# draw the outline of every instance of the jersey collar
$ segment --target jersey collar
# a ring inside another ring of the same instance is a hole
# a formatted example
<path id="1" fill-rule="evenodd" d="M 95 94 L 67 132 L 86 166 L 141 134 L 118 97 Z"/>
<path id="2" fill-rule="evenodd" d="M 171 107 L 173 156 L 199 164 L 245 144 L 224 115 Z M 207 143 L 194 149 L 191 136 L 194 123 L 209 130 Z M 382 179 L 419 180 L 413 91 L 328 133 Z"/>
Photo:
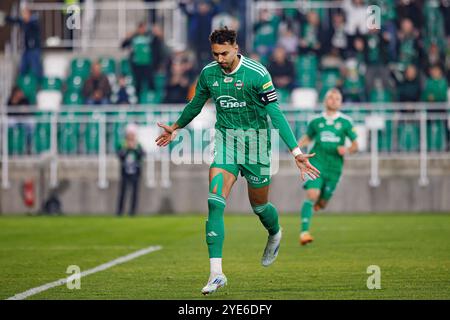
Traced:
<path id="1" fill-rule="evenodd" d="M 325 111 L 323 113 L 322 111 L 322 116 L 328 121 L 334 121 L 340 117 L 341 116 L 341 112 L 340 111 L 336 112 L 334 116 L 328 116 Z"/>
<path id="2" fill-rule="evenodd" d="M 244 58 L 244 56 L 240 54 L 237 55 L 241 58 L 238 60 L 240 60 L 238 64 L 234 70 L 232 72 L 228 73 L 226 73 L 221 67 L 221 71 L 226 75 L 231 75 L 236 73 L 240 68 L 242 64 L 242 62 Z"/>

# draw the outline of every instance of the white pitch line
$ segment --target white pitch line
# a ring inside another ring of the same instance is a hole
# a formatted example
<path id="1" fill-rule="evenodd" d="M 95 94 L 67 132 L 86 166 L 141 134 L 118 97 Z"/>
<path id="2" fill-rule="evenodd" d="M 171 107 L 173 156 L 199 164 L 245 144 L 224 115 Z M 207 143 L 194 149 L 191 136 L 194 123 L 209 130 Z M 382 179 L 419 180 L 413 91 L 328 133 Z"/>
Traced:
<path id="1" fill-rule="evenodd" d="M 72 275 L 66 278 L 63 278 L 53 282 L 45 284 L 41 286 L 33 288 L 8 298 L 5 300 L 22 300 L 28 297 L 55 287 L 63 285 L 79 277 L 79 278 L 101 271 L 105 270 L 119 264 L 121 264 L 146 254 L 163 249 L 161 246 L 150 246 L 150 247 L 142 249 L 127 255 L 118 258 L 88 270 L 82 272 L 78 275 Z"/>

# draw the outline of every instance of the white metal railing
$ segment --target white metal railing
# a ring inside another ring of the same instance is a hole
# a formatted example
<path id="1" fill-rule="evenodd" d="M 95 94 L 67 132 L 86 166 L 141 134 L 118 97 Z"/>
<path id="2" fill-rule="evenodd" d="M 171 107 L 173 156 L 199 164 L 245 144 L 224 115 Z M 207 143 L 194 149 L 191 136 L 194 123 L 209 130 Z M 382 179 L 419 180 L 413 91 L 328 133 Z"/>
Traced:
<path id="1" fill-rule="evenodd" d="M 128 33 L 135 30 L 138 23 L 144 20 L 148 21 L 149 11 L 155 11 L 156 21 L 149 21 L 149 23 L 157 23 L 163 28 L 165 43 L 170 47 L 176 44 L 185 44 L 186 38 L 183 32 L 186 21 L 178 6 L 178 1 L 165 1 L 151 2 L 119 0 L 115 1 L 96 1 L 88 0 L 78 5 L 80 14 L 73 17 L 72 13 L 77 11 L 69 10 L 65 4 L 59 3 L 30 3 L 29 7 L 34 13 L 38 14 L 41 22 L 42 33 L 44 34 L 43 47 L 58 47 L 62 48 L 66 47 L 78 49 L 85 51 L 90 48 L 118 48 Z M 75 22 L 74 18 L 78 20 L 79 28 L 68 28 L 67 23 Z M 104 23 L 104 28 L 99 31 L 95 29 Z"/>
<path id="2" fill-rule="evenodd" d="M 408 104 L 409 108 L 416 112 L 402 113 L 398 111 L 399 106 L 405 108 L 405 104 L 399 104 L 393 110 L 392 105 L 387 105 L 380 109 L 376 109 L 374 105 L 364 104 L 364 107 L 356 108 L 356 105 L 346 105 L 344 111 L 353 111 L 352 116 L 356 126 L 369 130 L 369 135 L 366 142 L 370 142 L 370 146 L 358 156 L 371 161 L 369 185 L 376 187 L 380 184 L 379 169 L 379 159 L 395 159 L 408 154 L 418 158 L 420 163 L 418 175 L 418 184 L 425 187 L 428 183 L 428 159 L 433 158 L 445 158 L 450 159 L 449 144 L 447 132 L 450 127 L 450 110 L 447 105 L 440 104 L 430 105 L 428 107 L 437 109 L 441 108 L 442 112 L 427 112 L 424 108 L 428 105 L 418 104 Z M 152 107 L 129 107 L 105 106 L 104 108 L 84 106 L 80 109 L 76 108 L 65 109 L 55 112 L 48 112 L 45 116 L 32 118 L 35 124 L 48 124 L 50 128 L 50 144 L 49 151 L 44 153 L 50 161 L 50 186 L 55 187 L 58 182 L 58 163 L 61 157 L 78 159 L 79 155 L 64 155 L 59 152 L 58 141 L 58 132 L 65 124 L 74 123 L 86 126 L 75 133 L 80 138 L 87 125 L 98 125 L 98 151 L 86 156 L 96 160 L 98 167 L 98 188 L 108 188 L 107 171 L 107 157 L 112 151 L 107 149 L 108 133 L 107 127 L 114 124 L 124 124 L 128 122 L 135 122 L 142 126 L 154 128 L 158 131 L 156 122 L 172 123 L 177 119 L 184 105 L 167 106 L 161 105 Z M 390 150 L 385 150 L 380 153 L 378 139 L 380 134 L 386 134 L 386 125 L 389 121 L 392 125 L 391 129 L 392 133 L 391 142 L 400 139 L 394 135 L 399 125 L 412 123 L 414 130 L 418 130 L 418 146 L 409 152 L 403 150 L 394 144 Z M 39 155 L 10 155 L 8 144 L 8 130 L 21 120 L 3 113 L 1 119 L 2 137 L 2 188 L 9 188 L 8 163 L 18 161 L 40 161 Z M 146 157 L 146 187 L 153 187 L 157 186 L 155 165 L 159 160 L 161 164 L 160 173 L 160 184 L 165 188 L 170 187 L 170 153 L 169 148 L 160 149 L 156 148 Z M 441 124 L 444 131 L 443 141 L 444 147 L 438 152 L 431 152 L 428 148 L 428 125 L 434 121 Z M 307 123 L 315 113 L 284 108 L 286 117 L 294 129 L 297 122 L 301 122 L 303 133 Z M 107 112 L 118 112 L 127 110 L 127 117 L 125 118 L 119 114 L 111 115 Z M 286 159 L 290 156 L 285 150 L 281 150 L 280 159 Z M 197 147 L 192 151 L 203 153 L 203 146 Z M 62 112 L 71 112 L 77 116 L 70 117 Z M 25 113 L 22 107 L 13 112 Z M 205 127 L 209 128 L 213 125 L 208 123 Z M 206 108 L 214 108 L 210 104 Z"/>

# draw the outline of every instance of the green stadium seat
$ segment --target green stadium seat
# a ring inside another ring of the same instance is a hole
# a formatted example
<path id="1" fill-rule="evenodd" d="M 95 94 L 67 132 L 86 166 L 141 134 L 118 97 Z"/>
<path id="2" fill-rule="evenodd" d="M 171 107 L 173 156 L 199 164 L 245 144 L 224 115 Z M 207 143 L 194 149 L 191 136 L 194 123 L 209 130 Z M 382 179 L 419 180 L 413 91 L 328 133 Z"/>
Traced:
<path id="1" fill-rule="evenodd" d="M 159 91 L 147 90 L 143 90 L 139 98 L 139 103 L 142 104 L 157 104 L 161 103 L 162 99 L 162 93 Z"/>
<path id="2" fill-rule="evenodd" d="M 382 90 L 372 90 L 369 95 L 369 101 L 373 103 L 390 102 L 394 101 L 393 100 L 393 97 L 391 92 L 389 90 L 385 89 L 380 89 Z"/>
<path id="3" fill-rule="evenodd" d="M 38 154 L 50 150 L 51 138 L 51 131 L 50 118 L 48 113 L 43 113 L 36 115 L 37 124 L 34 132 L 33 141 L 34 152 Z"/>
<path id="4" fill-rule="evenodd" d="M 79 105 L 83 104 L 83 98 L 80 92 L 74 91 L 66 91 L 63 98 L 63 104 L 66 105 Z"/>
<path id="5" fill-rule="evenodd" d="M 28 74 L 27 75 L 23 75 L 18 77 L 16 83 L 21 89 L 31 104 L 35 104 L 36 102 L 36 95 L 38 88 L 38 81 L 36 77 L 32 75 Z"/>
<path id="6" fill-rule="evenodd" d="M 112 112 L 107 115 L 110 120 L 107 124 L 107 152 L 110 154 L 116 153 L 125 136 L 125 129 L 127 122 L 128 115 L 125 111 L 119 112 Z"/>
<path id="7" fill-rule="evenodd" d="M 301 55 L 296 59 L 295 63 L 296 75 L 296 79 L 300 87 L 305 88 L 315 88 L 316 86 L 317 77 L 318 69 L 318 65 L 317 56 L 313 55 Z"/>
<path id="8" fill-rule="evenodd" d="M 71 75 L 71 76 L 67 78 L 66 83 L 67 90 L 72 92 L 77 91 L 77 92 L 81 92 L 83 87 L 84 81 L 82 76 L 78 75 Z"/>
<path id="9" fill-rule="evenodd" d="M 167 78 L 165 74 L 161 73 L 156 73 L 154 77 L 155 86 L 157 91 L 161 91 L 161 92 L 165 90 L 165 87 Z"/>
<path id="10" fill-rule="evenodd" d="M 120 74 L 123 76 L 128 76 L 132 74 L 131 66 L 130 63 L 129 58 L 123 58 L 120 62 Z"/>
<path id="11" fill-rule="evenodd" d="M 420 147 L 420 126 L 418 122 L 413 122 L 407 121 L 409 122 L 400 122 L 398 125 L 398 147 L 399 151 L 406 152 L 415 152 L 419 151 Z"/>
<path id="12" fill-rule="evenodd" d="M 92 64 L 90 60 L 86 58 L 76 58 L 71 61 L 71 76 L 80 76 L 84 79 L 85 79 L 89 76 L 91 69 L 91 64 Z"/>
<path id="13" fill-rule="evenodd" d="M 23 126 L 13 125 L 8 128 L 8 154 L 13 155 L 22 155 L 26 153 L 26 134 L 25 129 Z"/>
<path id="14" fill-rule="evenodd" d="M 431 120 L 433 121 L 428 121 L 427 126 L 427 150 L 435 152 L 440 152 L 445 151 L 447 146 L 446 139 L 446 122 L 439 120 Z"/>
<path id="15" fill-rule="evenodd" d="M 328 90 L 337 86 L 341 77 L 340 78 L 340 74 L 339 70 L 335 69 L 327 69 L 322 71 L 320 77 L 321 89 L 319 95 L 319 100 L 322 102 L 325 95 Z"/>
<path id="16" fill-rule="evenodd" d="M 98 112 L 91 113 L 85 113 L 89 118 L 89 122 L 85 123 L 84 132 L 84 152 L 87 154 L 98 154 L 99 150 L 99 129 L 100 131 L 99 123 L 96 118 L 97 118 Z"/>
<path id="17" fill-rule="evenodd" d="M 287 89 L 277 89 L 278 101 L 282 104 L 286 104 L 290 103 L 290 91 Z"/>
<path id="18" fill-rule="evenodd" d="M 58 78 L 52 77 L 44 77 L 41 82 L 41 89 L 44 90 L 58 90 L 58 91 L 62 90 L 62 80 Z"/>
<path id="19" fill-rule="evenodd" d="M 106 74 L 107 75 L 116 73 L 116 63 L 114 59 L 109 57 L 101 57 L 99 60 L 100 63 L 102 68 L 102 72 Z"/>
<path id="20" fill-rule="evenodd" d="M 79 132 L 80 128 L 80 124 L 76 120 L 76 115 L 72 112 L 61 112 L 58 125 L 58 152 L 61 154 L 77 154 L 78 152 Z"/>

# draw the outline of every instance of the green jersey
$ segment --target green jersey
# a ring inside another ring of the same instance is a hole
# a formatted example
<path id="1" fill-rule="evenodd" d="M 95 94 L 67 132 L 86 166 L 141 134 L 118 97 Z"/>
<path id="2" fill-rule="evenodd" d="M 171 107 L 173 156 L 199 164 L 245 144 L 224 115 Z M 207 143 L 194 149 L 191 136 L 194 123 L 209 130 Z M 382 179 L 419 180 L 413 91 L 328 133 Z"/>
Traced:
<path id="1" fill-rule="evenodd" d="M 343 146 L 347 137 L 353 142 L 357 136 L 353 126 L 352 120 L 348 117 L 339 112 L 333 117 L 329 117 L 324 113 L 311 121 L 308 125 L 306 135 L 315 142 L 310 153 L 316 153 L 315 157 L 311 158 L 311 163 L 319 169 L 319 170 L 339 174 L 342 172 L 344 158 L 339 154 L 337 150 L 339 146 Z"/>
<path id="2" fill-rule="evenodd" d="M 178 126 L 182 128 L 188 124 L 193 118 L 199 114 L 203 106 L 210 97 L 214 101 L 217 117 L 215 128 L 224 132 L 228 129 L 245 130 L 253 129 L 257 131 L 262 130 L 269 131 L 268 116 L 271 118 L 273 126 L 278 129 L 281 137 L 291 150 L 297 147 L 297 141 L 285 117 L 280 110 L 275 89 L 270 75 L 265 67 L 256 61 L 240 55 L 240 61 L 237 67 L 230 73 L 226 73 L 217 62 L 212 62 L 203 68 L 198 81 L 194 98 L 190 101 L 177 121 Z"/>
<path id="3" fill-rule="evenodd" d="M 132 61 L 137 65 L 149 65 L 152 59 L 150 47 L 151 45 L 151 39 L 150 35 L 137 35 L 132 39 L 131 43 L 133 55 L 132 56 Z"/>

